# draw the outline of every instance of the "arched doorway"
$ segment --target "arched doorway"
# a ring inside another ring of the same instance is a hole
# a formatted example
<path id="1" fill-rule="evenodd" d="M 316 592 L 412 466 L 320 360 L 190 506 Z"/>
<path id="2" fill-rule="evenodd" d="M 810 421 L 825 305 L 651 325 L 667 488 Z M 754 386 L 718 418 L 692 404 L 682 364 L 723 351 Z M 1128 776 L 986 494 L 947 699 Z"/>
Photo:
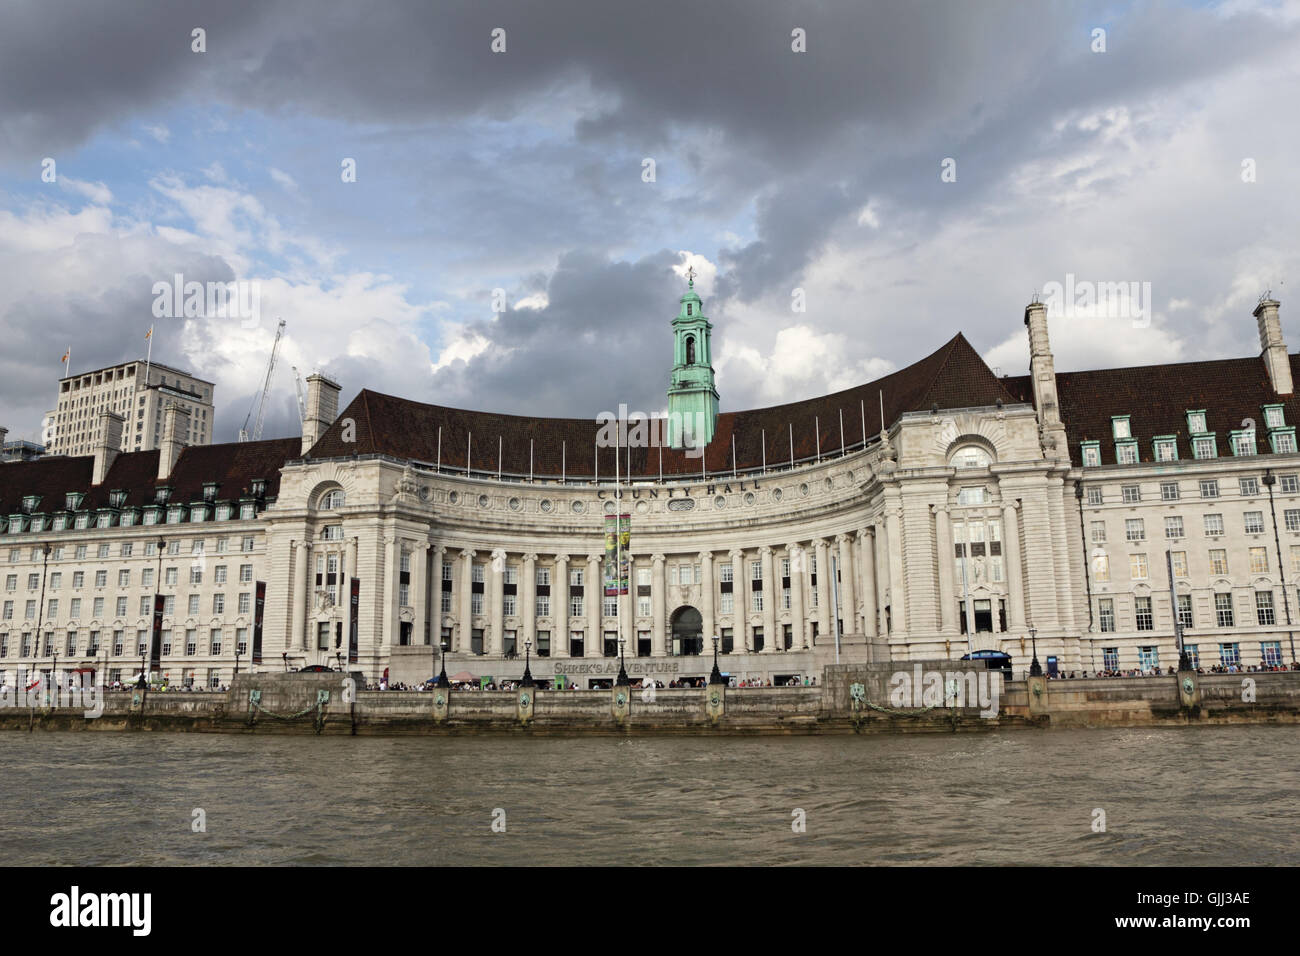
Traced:
<path id="1" fill-rule="evenodd" d="M 671 618 L 672 654 L 676 656 L 687 655 L 698 655 L 702 653 L 704 637 L 702 616 L 698 610 L 691 606 L 682 606 L 675 611 Z"/>

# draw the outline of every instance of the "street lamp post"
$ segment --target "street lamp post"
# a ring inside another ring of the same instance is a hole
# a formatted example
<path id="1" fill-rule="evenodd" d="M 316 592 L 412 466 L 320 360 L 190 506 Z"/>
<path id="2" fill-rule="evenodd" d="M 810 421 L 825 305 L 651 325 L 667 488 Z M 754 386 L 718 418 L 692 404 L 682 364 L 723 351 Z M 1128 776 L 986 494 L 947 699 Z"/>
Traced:
<path id="1" fill-rule="evenodd" d="M 619 640 L 620 662 L 619 672 L 616 681 L 616 685 L 621 686 L 626 686 L 631 683 L 625 670 L 624 661 L 624 650 L 625 638 L 620 636 Z"/>
<path id="2" fill-rule="evenodd" d="M 41 593 L 38 608 L 38 623 L 36 628 L 35 637 L 37 644 L 36 651 L 39 656 L 42 632 L 43 618 L 48 561 L 52 548 L 48 542 L 43 542 L 41 546 L 43 557 L 42 580 Z M 55 652 L 51 681 L 57 682 L 57 653 Z M 53 650 L 53 640 L 47 641 Z"/>
<path id="3" fill-rule="evenodd" d="M 1042 676 L 1043 673 L 1042 668 L 1037 656 L 1036 647 L 1036 628 L 1031 625 L 1029 629 L 1033 650 L 1033 655 L 1030 670 L 1030 676 Z"/>
<path id="4" fill-rule="evenodd" d="M 1275 542 L 1284 603 L 1284 608 L 1287 621 L 1290 650 L 1290 655 L 1293 663 L 1297 660 L 1289 601 L 1289 597 L 1285 579 L 1285 566 L 1282 560 L 1279 535 L 1274 497 L 1274 486 L 1277 479 L 1270 469 L 1266 469 L 1262 481 L 1268 489 L 1271 513 L 1275 536 Z"/>
<path id="5" fill-rule="evenodd" d="M 157 553 L 158 563 L 156 583 L 157 585 L 155 597 L 155 614 L 157 614 L 157 598 L 162 592 L 163 583 L 162 568 L 162 560 L 167 544 L 167 539 L 160 535 L 157 541 Z M 152 623 L 150 633 L 150 659 L 153 655 L 152 652 L 154 636 Z M 142 678 L 141 686 L 145 686 Z M 142 674 L 145 669 L 142 665 Z"/>
<path id="6" fill-rule="evenodd" d="M 535 686 L 535 682 L 531 674 L 530 665 L 531 638 L 525 639 L 526 655 L 526 665 L 521 684 L 522 687 L 531 688 Z"/>
<path id="7" fill-rule="evenodd" d="M 450 683 L 445 671 L 445 661 L 449 647 L 445 638 L 440 640 L 439 645 L 441 652 L 441 668 L 435 686 L 443 688 L 449 687 Z"/>
<path id="8" fill-rule="evenodd" d="M 724 683 L 718 664 L 718 648 L 720 638 L 715 635 L 712 637 L 713 651 L 713 664 L 709 680 L 709 685 L 716 685 Z"/>

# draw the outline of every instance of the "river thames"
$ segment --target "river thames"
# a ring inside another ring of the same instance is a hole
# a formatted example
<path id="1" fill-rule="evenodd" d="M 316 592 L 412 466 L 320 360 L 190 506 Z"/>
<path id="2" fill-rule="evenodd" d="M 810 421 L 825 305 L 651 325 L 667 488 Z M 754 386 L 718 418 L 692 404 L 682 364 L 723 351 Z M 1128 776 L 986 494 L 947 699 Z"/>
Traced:
<path id="1" fill-rule="evenodd" d="M 100 733 L 1 733 L 3 865 L 329 865 L 557 864 L 924 865 L 929 864 L 1300 865 L 1300 728 L 1234 727 L 846 737 L 464 737 L 396 738 Z M 1097 809 L 1105 812 L 1105 832 L 1094 832 Z M 207 832 L 193 831 L 199 809 Z"/>

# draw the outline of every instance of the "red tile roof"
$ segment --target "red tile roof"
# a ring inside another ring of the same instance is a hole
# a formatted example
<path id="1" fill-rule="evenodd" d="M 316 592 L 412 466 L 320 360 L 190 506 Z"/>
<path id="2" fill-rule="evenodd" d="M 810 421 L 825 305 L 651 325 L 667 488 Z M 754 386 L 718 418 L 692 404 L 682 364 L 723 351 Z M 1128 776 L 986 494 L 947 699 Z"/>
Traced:
<path id="1" fill-rule="evenodd" d="M 93 457 L 48 457 L 31 461 L 0 464 L 0 516 L 20 511 L 22 498 L 33 493 L 44 497 L 37 510 L 47 512 L 63 509 L 67 492 L 84 492 L 83 508 L 107 506 L 111 490 L 127 490 L 127 506 L 153 503 L 156 488 L 163 484 L 172 487 L 171 501 L 184 503 L 201 499 L 204 482 L 219 482 L 218 499 L 235 499 L 246 495 L 254 478 L 266 479 L 266 497 L 274 497 L 278 492 L 280 470 L 286 461 L 299 456 L 302 441 L 297 437 L 254 442 L 184 447 L 169 478 L 163 482 L 156 481 L 159 451 L 121 453 L 116 457 L 102 485 L 92 486 Z"/>
<path id="2" fill-rule="evenodd" d="M 531 439 L 534 474 L 538 476 L 592 475 L 598 453 L 599 475 L 614 475 L 614 448 L 594 448 L 600 427 L 594 419 L 541 418 L 464 410 L 416 402 L 368 390 L 361 391 L 310 451 L 310 457 L 321 458 L 378 453 L 432 463 L 439 461 L 438 435 L 441 428 L 441 464 L 447 468 L 465 468 L 468 448 L 473 471 L 528 475 Z M 737 469 L 759 468 L 765 458 L 770 466 L 789 461 L 792 428 L 795 460 L 810 458 L 818 453 L 817 435 L 820 430 L 820 453 L 828 454 L 839 451 L 841 411 L 845 445 L 861 444 L 864 423 L 869 438 L 878 434 L 882 396 L 886 421 L 892 423 L 904 412 L 989 405 L 1015 399 L 960 333 L 929 356 L 879 380 L 821 397 L 778 406 L 719 414 L 714 438 L 704 453 L 709 472 L 727 471 L 732 465 L 732 440 L 734 436 Z M 701 472 L 701 460 L 666 447 L 661 454 L 664 475 L 687 475 Z M 629 450 L 632 475 L 657 477 L 660 448 L 641 447 Z M 345 422 L 351 420 L 356 441 L 343 442 Z M 627 468 L 627 448 L 619 470 Z"/>
<path id="3" fill-rule="evenodd" d="M 1219 456 L 1231 456 L 1229 432 L 1240 429 L 1245 418 L 1256 421 L 1257 452 L 1269 453 L 1262 405 L 1283 404 L 1287 425 L 1300 424 L 1300 395 L 1278 397 L 1272 388 L 1263 358 L 1239 358 L 1209 361 L 1057 373 L 1056 379 L 1061 415 L 1066 427 L 1071 462 L 1081 465 L 1080 441 L 1100 441 L 1102 464 L 1116 463 L 1111 416 L 1130 415 L 1130 432 L 1137 441 L 1140 462 L 1154 461 L 1153 437 L 1176 435 L 1180 460 L 1193 457 L 1185 412 L 1205 409 L 1208 431 L 1216 433 Z M 1029 376 L 1004 377 L 1003 382 L 1019 401 L 1033 402 Z M 1290 355 L 1293 379 L 1300 382 L 1300 355 Z"/>

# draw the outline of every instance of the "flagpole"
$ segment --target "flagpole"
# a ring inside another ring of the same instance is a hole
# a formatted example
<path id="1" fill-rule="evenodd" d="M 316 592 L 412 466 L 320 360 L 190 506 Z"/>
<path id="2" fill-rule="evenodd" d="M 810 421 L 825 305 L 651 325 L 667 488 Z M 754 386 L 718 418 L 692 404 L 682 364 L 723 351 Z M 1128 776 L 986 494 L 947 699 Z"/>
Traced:
<path id="1" fill-rule="evenodd" d="M 621 642 L 623 638 L 621 622 L 622 592 L 621 567 L 621 537 L 622 523 L 619 481 L 620 435 L 621 423 L 616 421 L 615 437 L 616 441 L 615 468 L 615 519 L 616 561 L 614 570 L 616 606 L 616 630 L 621 652 Z M 622 665 L 622 657 L 620 652 L 620 668 Z"/>

